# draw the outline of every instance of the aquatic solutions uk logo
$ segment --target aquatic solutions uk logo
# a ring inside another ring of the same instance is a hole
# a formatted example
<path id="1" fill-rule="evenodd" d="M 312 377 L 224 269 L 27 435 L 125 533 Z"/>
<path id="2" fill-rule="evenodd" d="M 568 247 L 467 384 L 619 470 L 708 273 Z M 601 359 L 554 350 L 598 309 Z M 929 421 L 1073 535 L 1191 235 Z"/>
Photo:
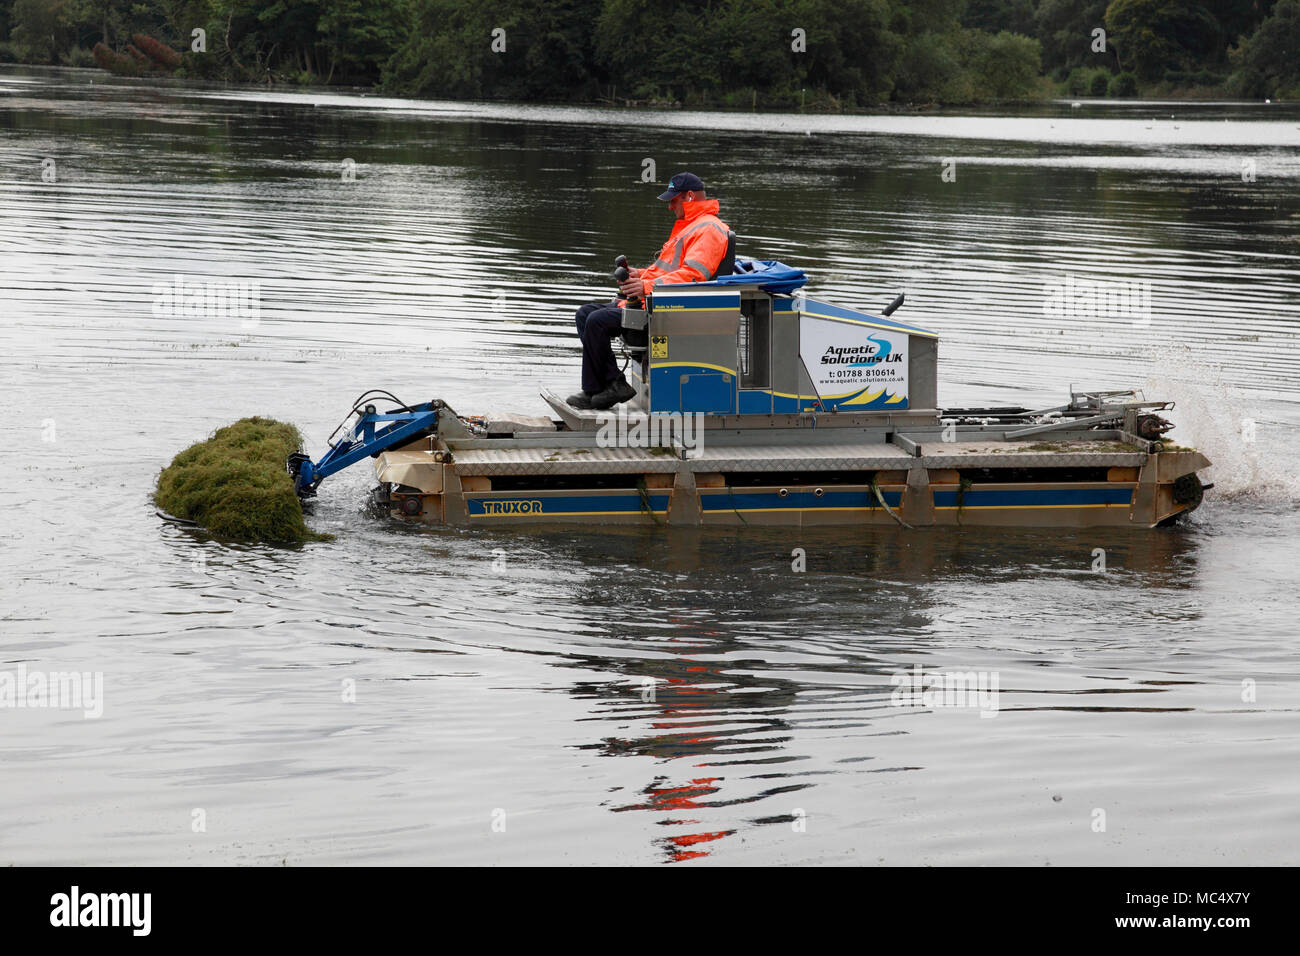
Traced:
<path id="1" fill-rule="evenodd" d="M 0 671 L 0 709 L 81 709 L 85 719 L 97 719 L 103 715 L 103 672 L 45 672 L 37 670 L 29 671 L 24 664 L 14 670 Z"/>
<path id="2" fill-rule="evenodd" d="M 800 358 L 818 398 L 854 410 L 879 407 L 906 408 L 908 391 L 909 333 L 865 329 L 855 322 L 843 321 L 802 314 L 800 321 Z"/>
<path id="3" fill-rule="evenodd" d="M 868 344 L 856 346 L 828 346 L 820 361 L 822 365 L 841 365 L 849 368 L 870 367 L 890 363 L 900 363 L 904 357 L 901 352 L 893 351 L 889 340 L 872 335 L 867 337 Z"/>

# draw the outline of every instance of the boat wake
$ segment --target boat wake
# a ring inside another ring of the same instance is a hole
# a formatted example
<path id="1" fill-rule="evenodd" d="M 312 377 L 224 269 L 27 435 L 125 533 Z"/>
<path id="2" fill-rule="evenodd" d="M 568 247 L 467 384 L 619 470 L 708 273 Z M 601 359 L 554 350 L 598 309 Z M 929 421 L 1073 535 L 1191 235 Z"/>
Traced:
<path id="1" fill-rule="evenodd" d="M 1143 386 L 1147 394 L 1173 400 L 1177 407 L 1166 416 L 1177 425 L 1172 440 L 1201 450 L 1213 463 L 1205 477 L 1216 485 L 1214 493 L 1218 498 L 1300 503 L 1300 475 L 1295 467 L 1294 442 L 1300 423 L 1276 420 L 1276 415 L 1266 415 L 1265 406 L 1276 406 L 1276 400 L 1253 396 L 1226 381 L 1223 369 L 1202 362 L 1181 347 L 1163 350 L 1153 355 L 1152 370 Z"/>

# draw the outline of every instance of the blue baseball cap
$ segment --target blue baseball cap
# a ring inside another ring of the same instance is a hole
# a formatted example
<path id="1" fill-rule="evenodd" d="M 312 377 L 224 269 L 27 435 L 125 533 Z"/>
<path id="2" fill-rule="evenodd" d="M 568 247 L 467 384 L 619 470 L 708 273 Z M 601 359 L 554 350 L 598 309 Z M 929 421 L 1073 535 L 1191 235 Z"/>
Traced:
<path id="1" fill-rule="evenodd" d="M 699 177 L 690 172 L 683 172 L 675 175 L 670 179 L 667 190 L 656 198 L 665 202 L 682 193 L 690 191 L 705 191 L 705 185 Z"/>

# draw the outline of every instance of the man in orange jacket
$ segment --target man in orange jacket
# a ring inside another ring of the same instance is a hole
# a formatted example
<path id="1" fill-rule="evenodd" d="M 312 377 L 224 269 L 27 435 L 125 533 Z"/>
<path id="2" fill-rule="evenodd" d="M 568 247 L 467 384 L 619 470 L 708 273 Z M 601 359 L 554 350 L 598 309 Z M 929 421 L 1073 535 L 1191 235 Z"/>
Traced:
<path id="1" fill-rule="evenodd" d="M 685 172 L 673 176 L 666 191 L 657 198 L 667 203 L 676 220 L 670 235 L 653 264 L 643 269 L 631 268 L 627 279 L 620 284 L 620 294 L 630 298 L 650 297 L 658 285 L 707 281 L 713 279 L 726 254 L 729 227 L 718 217 L 719 203 L 706 197 L 705 186 L 698 176 Z M 606 409 L 635 397 L 635 390 L 618 370 L 611 346 L 611 337 L 621 334 L 622 300 L 611 303 L 593 303 L 582 306 L 576 314 L 577 331 L 583 346 L 582 391 L 566 399 L 572 407 L 580 409 Z"/>

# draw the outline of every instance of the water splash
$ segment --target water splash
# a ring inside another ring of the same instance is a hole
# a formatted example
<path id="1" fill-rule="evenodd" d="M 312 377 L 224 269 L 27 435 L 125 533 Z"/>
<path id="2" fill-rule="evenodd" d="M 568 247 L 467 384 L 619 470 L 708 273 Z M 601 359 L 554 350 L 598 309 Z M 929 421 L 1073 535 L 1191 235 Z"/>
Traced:
<path id="1" fill-rule="evenodd" d="M 1200 450 L 1214 463 L 1204 476 L 1216 484 L 1215 493 L 1220 497 L 1300 503 L 1300 476 L 1292 436 L 1285 434 L 1296 429 L 1296 423 L 1265 421 L 1261 412 L 1264 400 L 1252 396 L 1225 380 L 1223 369 L 1200 361 L 1187 347 L 1171 346 L 1155 350 L 1144 388 L 1147 398 L 1173 400 L 1177 407 L 1166 416 L 1176 424 L 1173 440 Z"/>

